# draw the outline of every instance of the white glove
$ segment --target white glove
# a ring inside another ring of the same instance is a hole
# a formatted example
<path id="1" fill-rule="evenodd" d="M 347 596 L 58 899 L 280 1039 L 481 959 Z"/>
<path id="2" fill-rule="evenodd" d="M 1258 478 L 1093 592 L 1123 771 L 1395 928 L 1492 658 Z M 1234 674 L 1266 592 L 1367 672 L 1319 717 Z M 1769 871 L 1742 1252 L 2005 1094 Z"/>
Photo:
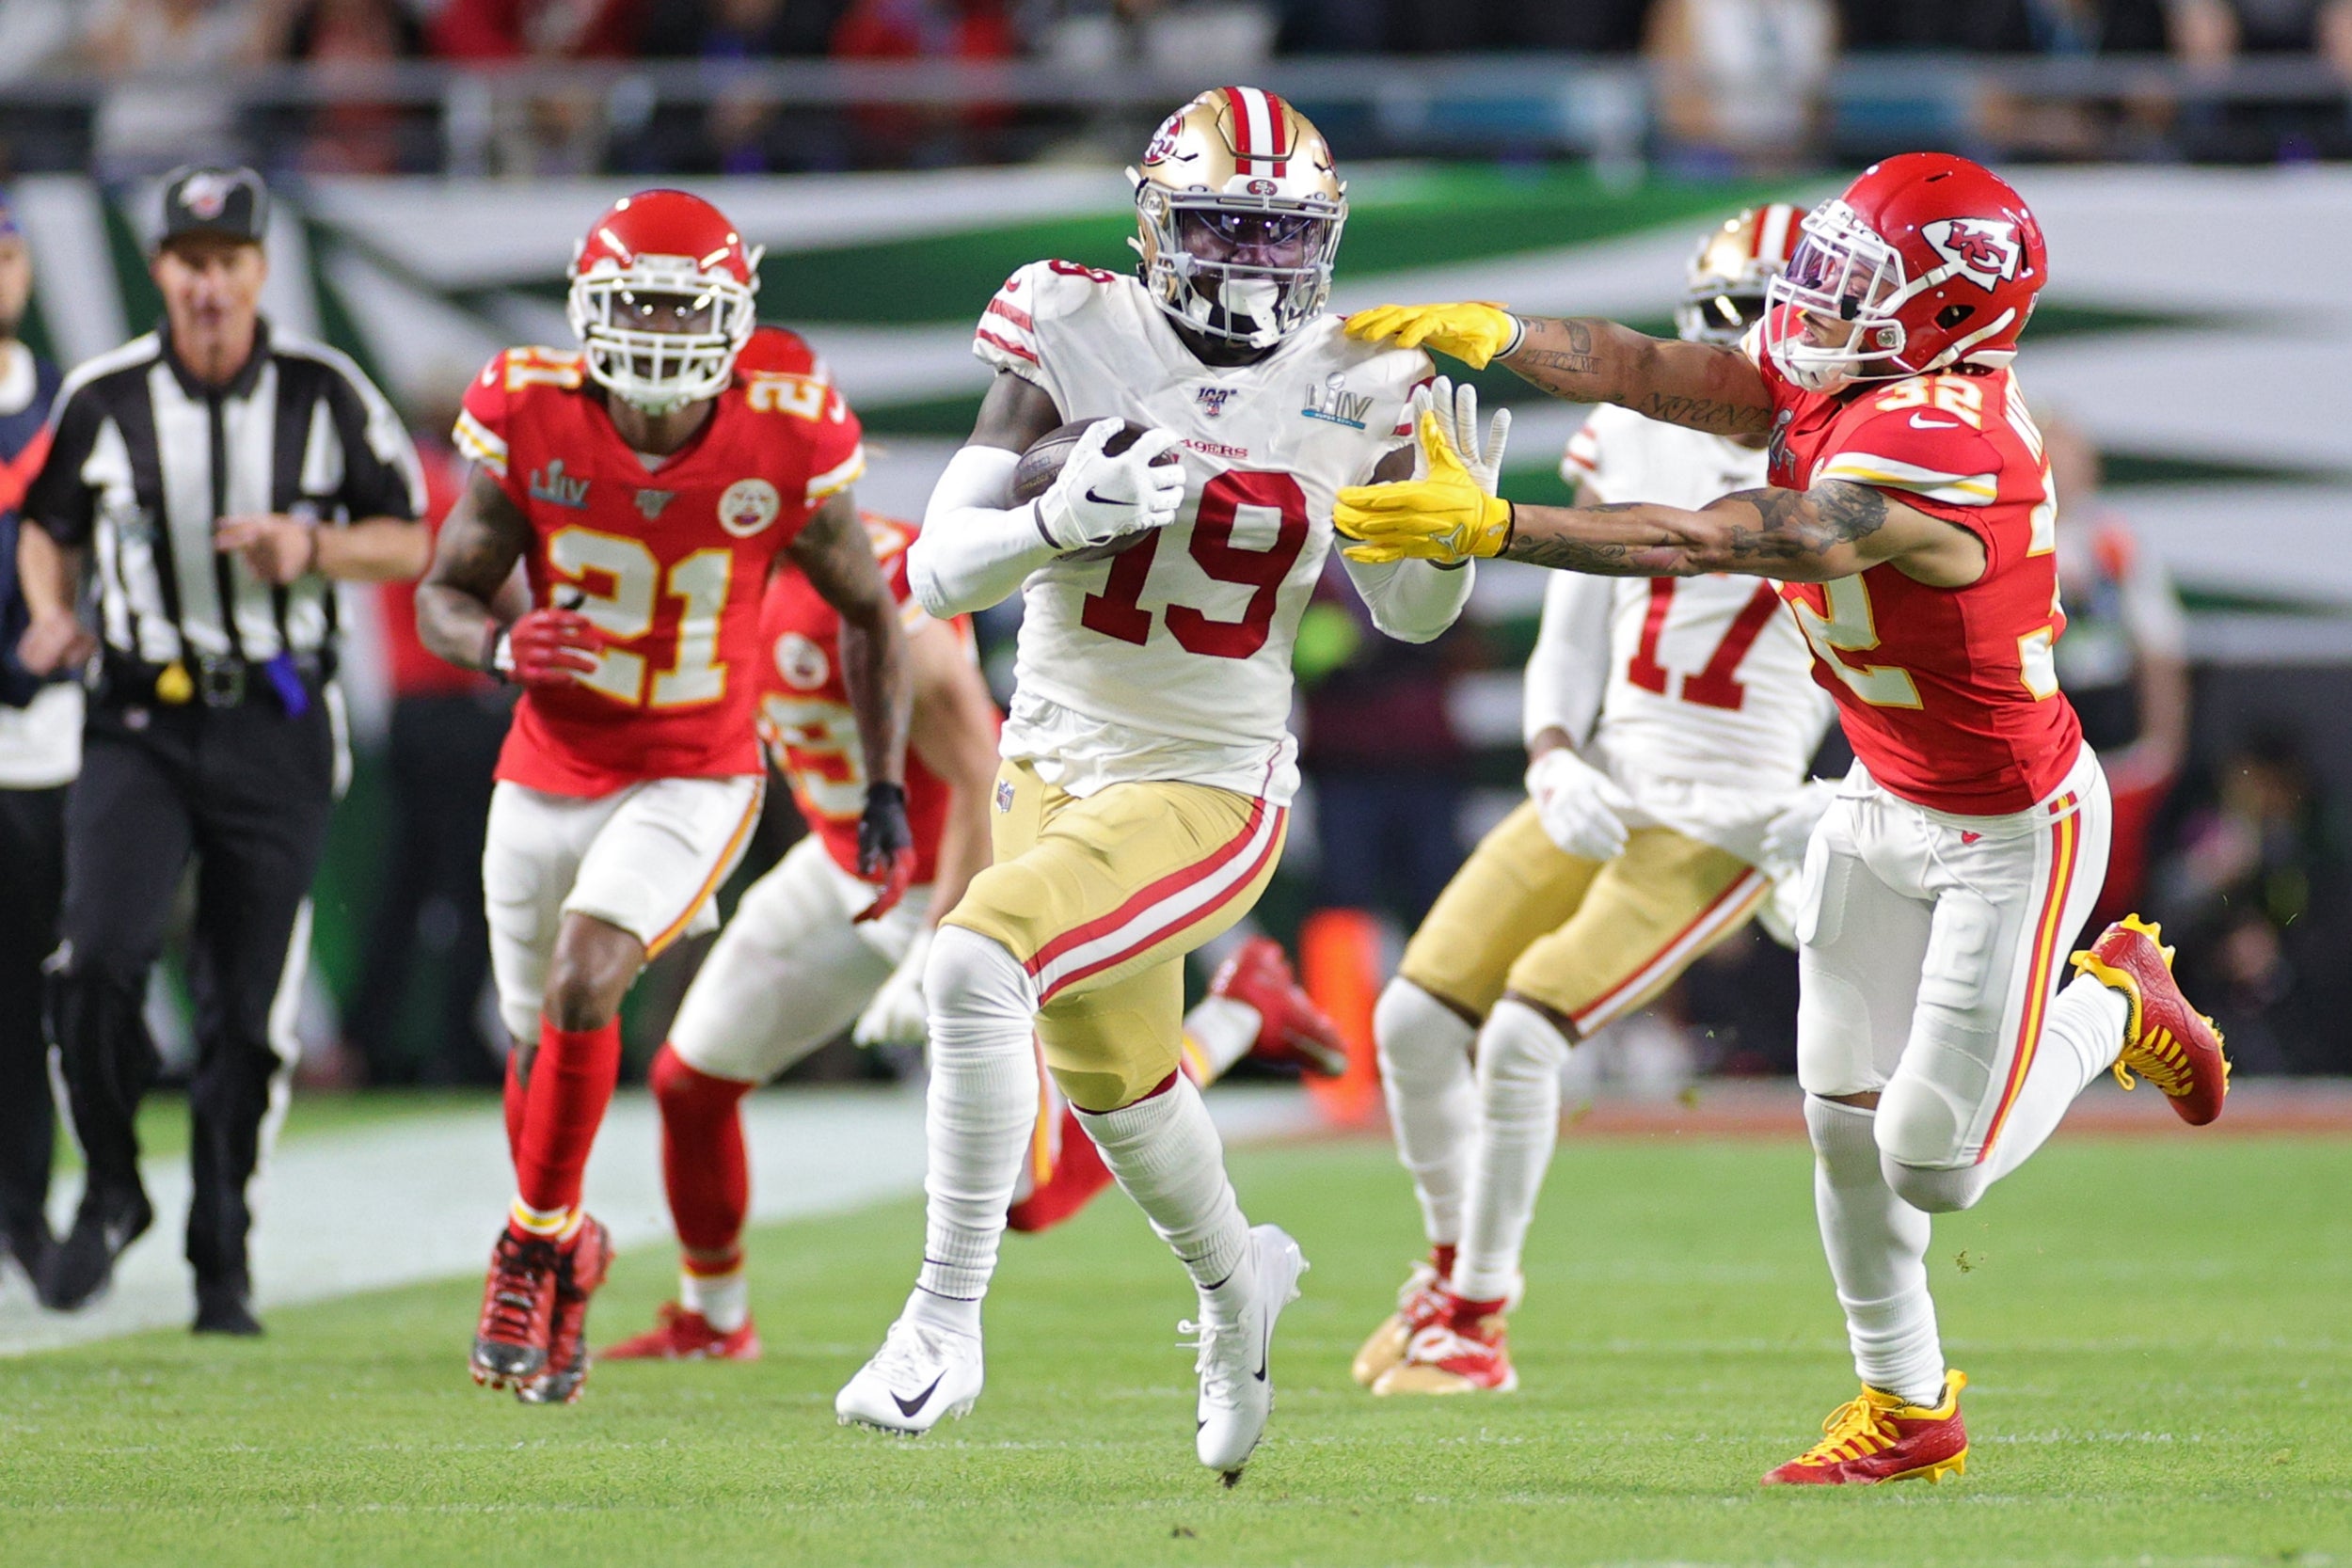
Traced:
<path id="1" fill-rule="evenodd" d="M 934 932 L 927 927 L 917 932 L 898 965 L 884 982 L 852 1026 L 852 1040 L 857 1047 L 869 1049 L 884 1046 L 923 1046 L 927 1040 L 927 1003 L 924 989 L 924 972 Z"/>
<path id="2" fill-rule="evenodd" d="M 1475 386 L 1465 382 L 1457 387 L 1449 377 L 1440 375 L 1427 388 L 1416 388 L 1412 396 L 1414 425 L 1418 431 L 1422 412 L 1435 413 L 1441 435 L 1483 491 L 1490 497 L 1498 495 L 1502 458 L 1513 419 L 1508 407 L 1494 412 L 1482 448 L 1478 441 L 1478 400 Z M 1416 479 L 1426 479 L 1426 453 L 1418 441 L 1414 445 Z"/>
<path id="3" fill-rule="evenodd" d="M 1122 427 L 1119 419 L 1098 420 L 1080 436 L 1052 486 L 1036 502 L 1039 529 L 1057 549 L 1067 552 L 1097 546 L 1173 522 L 1184 496 L 1184 478 L 1181 464 L 1155 465 L 1153 460 L 1177 449 L 1181 438 L 1172 431 L 1155 428 L 1137 437 L 1126 450 L 1113 456 L 1104 450 L 1106 441 Z"/>
<path id="4" fill-rule="evenodd" d="M 1546 834 L 1565 853 L 1601 863 L 1614 858 L 1626 846 L 1629 833 L 1620 815 L 1633 809 L 1632 801 L 1614 782 L 1565 748 L 1556 748 L 1536 757 L 1526 771 L 1527 787 Z"/>
<path id="5" fill-rule="evenodd" d="M 1762 841 L 1760 869 L 1777 881 L 1793 882 L 1803 868 L 1810 837 L 1836 797 L 1842 781 L 1812 779 L 1791 794 L 1767 825 Z"/>

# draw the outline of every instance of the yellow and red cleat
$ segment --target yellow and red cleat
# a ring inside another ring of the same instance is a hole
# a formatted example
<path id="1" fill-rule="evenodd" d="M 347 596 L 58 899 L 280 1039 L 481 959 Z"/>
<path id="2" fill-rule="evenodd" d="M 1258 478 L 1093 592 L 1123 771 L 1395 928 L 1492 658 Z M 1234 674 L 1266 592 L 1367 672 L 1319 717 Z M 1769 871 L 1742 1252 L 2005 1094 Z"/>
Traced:
<path id="1" fill-rule="evenodd" d="M 1355 1382 L 1371 1389 L 1388 1370 L 1403 1362 L 1414 1334 L 1441 1316 L 1445 1309 L 1444 1285 L 1453 1264 L 1454 1246 L 1434 1246 L 1431 1259 L 1416 1262 L 1398 1294 L 1398 1308 L 1375 1327 L 1355 1354 L 1351 1370 Z"/>
<path id="2" fill-rule="evenodd" d="M 1823 1440 L 1761 1479 L 1764 1485 L 1855 1485 L 1915 1479 L 1939 1482 L 1947 1476 L 1963 1475 L 1968 1447 L 1958 1397 L 1967 1381 L 1964 1372 L 1947 1370 L 1941 1403 L 1931 1408 L 1905 1403 L 1899 1397 L 1865 1386 L 1858 1397 L 1838 1407 L 1823 1423 Z"/>
<path id="3" fill-rule="evenodd" d="M 557 1243 L 556 1286 L 548 1334 L 545 1369 L 539 1377 L 516 1386 L 516 1397 L 525 1403 L 564 1404 L 578 1403 L 591 1365 L 584 1328 L 590 1297 L 605 1281 L 615 1253 L 606 1226 L 583 1212 L 571 1237 Z"/>
<path id="4" fill-rule="evenodd" d="M 1375 1395 L 1447 1395 L 1479 1392 L 1508 1393 L 1518 1388 L 1518 1377 L 1509 1358 L 1504 1300 L 1467 1301 L 1444 1288 L 1438 1292 L 1443 1307 L 1437 1319 L 1419 1327 L 1412 1335 L 1403 1359 L 1380 1376 L 1373 1386 Z"/>
<path id="5" fill-rule="evenodd" d="M 733 1331 L 720 1332 L 702 1313 L 687 1309 L 673 1301 L 659 1307 L 656 1327 L 610 1347 L 600 1354 L 605 1361 L 631 1359 L 754 1361 L 761 1358 L 762 1346 L 755 1326 L 749 1317 Z"/>
<path id="6" fill-rule="evenodd" d="M 2227 1095 L 2230 1069 L 2221 1035 L 2210 1020 L 2192 1008 L 2170 973 L 2174 950 L 2161 945 L 2161 928 L 2129 914 L 2106 929 L 2089 949 L 2073 957 L 2074 967 L 2126 996 L 2131 1011 L 2122 1050 L 2113 1070 L 2124 1089 L 2135 1087 L 2134 1073 L 2146 1077 L 2169 1098 L 2176 1113 L 2190 1125 L 2207 1125 L 2221 1114 Z"/>

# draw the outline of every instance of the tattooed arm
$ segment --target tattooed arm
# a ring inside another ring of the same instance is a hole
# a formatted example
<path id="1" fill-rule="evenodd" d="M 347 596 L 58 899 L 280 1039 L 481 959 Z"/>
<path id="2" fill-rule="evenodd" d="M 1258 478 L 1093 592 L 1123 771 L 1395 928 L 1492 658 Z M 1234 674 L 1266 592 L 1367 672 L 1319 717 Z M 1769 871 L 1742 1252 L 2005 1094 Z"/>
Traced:
<path id="1" fill-rule="evenodd" d="M 1887 561 L 1924 584 L 1964 587 L 1981 577 L 1987 562 L 1981 540 L 1962 527 L 1930 516 L 1869 486 L 1831 480 L 1804 492 L 1767 488 L 1735 493 L 1694 512 L 1644 502 L 1581 508 L 1515 506 L 1504 557 L 1545 566 L 1611 576 L 1682 576 L 1728 571 L 1794 581 L 1832 581 Z"/>
<path id="2" fill-rule="evenodd" d="M 530 521 L 491 474 L 477 466 L 469 472 L 465 489 L 441 528 L 430 566 L 414 597 L 419 639 L 428 650 L 449 662 L 469 669 L 486 669 L 496 633 L 528 608 L 504 592 L 532 538 Z"/>
<path id="3" fill-rule="evenodd" d="M 866 778 L 874 783 L 902 784 L 911 697 L 906 639 L 891 592 L 882 577 L 851 492 L 844 489 L 823 501 L 784 550 L 840 619 L 839 656 L 842 677 L 857 724 Z"/>
<path id="4" fill-rule="evenodd" d="M 1649 418 L 1719 435 L 1763 435 L 1772 428 L 1772 405 L 1761 373 L 1740 351 L 1708 344 L 1656 339 L 1606 320 L 1520 318 L 1525 332 L 1518 347 L 1498 361 L 1532 384 L 1565 400 L 1618 404 Z"/>

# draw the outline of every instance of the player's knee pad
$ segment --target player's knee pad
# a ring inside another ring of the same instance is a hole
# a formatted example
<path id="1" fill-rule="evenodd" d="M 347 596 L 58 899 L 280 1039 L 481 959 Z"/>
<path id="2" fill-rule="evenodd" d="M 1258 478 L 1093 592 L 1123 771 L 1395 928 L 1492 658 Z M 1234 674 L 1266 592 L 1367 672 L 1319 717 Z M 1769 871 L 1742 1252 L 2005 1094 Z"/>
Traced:
<path id="1" fill-rule="evenodd" d="M 1391 980 L 1377 1000 L 1374 1022 L 1376 1051 L 1383 1080 L 1402 1085 L 1453 1079 L 1466 1064 L 1477 1033 L 1471 1024 L 1422 988 L 1400 976 Z"/>
<path id="2" fill-rule="evenodd" d="M 1971 1208 L 1991 1183 L 1982 1166 L 1974 1164 L 1942 1169 L 1908 1165 L 1882 1152 L 1880 1158 L 1882 1179 L 1903 1201 L 1927 1213 L 1955 1212 Z"/>
<path id="3" fill-rule="evenodd" d="M 1507 997 L 1497 1005 L 1478 1037 L 1476 1070 L 1481 1088 L 1491 1104 L 1499 1096 L 1506 1101 L 1518 1101 L 1533 1092 L 1556 1095 L 1558 1080 L 1572 1043 L 1539 1010 Z"/>
<path id="4" fill-rule="evenodd" d="M 925 966 L 925 993 L 930 1015 L 930 1046 L 934 1053 L 968 1050 L 980 1042 L 1017 1038 L 1025 1052 L 1038 1006 L 1034 982 L 1022 964 L 998 940 L 948 924 L 938 928 Z"/>
<path id="5" fill-rule="evenodd" d="M 1955 1169 L 1967 1163 L 1964 1147 L 1967 1129 L 1976 1110 L 1975 1102 L 1921 1068 L 1921 1058 L 1937 1054 L 1932 1042 L 1915 1041 L 1905 1060 L 1882 1093 L 1875 1127 L 1879 1147 L 1890 1161 L 1920 1171 Z"/>

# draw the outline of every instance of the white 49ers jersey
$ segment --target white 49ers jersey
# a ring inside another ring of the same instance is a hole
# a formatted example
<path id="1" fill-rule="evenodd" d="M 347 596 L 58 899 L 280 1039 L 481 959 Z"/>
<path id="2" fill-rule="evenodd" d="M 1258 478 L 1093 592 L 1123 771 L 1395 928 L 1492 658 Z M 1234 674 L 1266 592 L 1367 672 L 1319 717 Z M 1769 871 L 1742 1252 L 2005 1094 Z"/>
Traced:
<path id="1" fill-rule="evenodd" d="M 1296 787 L 1295 745 L 1288 734 L 1294 638 L 1333 538 L 1331 514 L 1338 489 L 1368 481 L 1380 458 L 1407 436 L 1410 391 L 1432 373 L 1426 356 L 1350 341 L 1336 315 L 1310 323 L 1254 365 L 1207 367 L 1187 350 L 1164 314 L 1135 278 L 1062 261 L 1040 261 L 1020 269 L 991 301 L 976 333 L 975 353 L 1046 390 L 1066 420 L 1116 416 L 1179 434 L 1188 492 L 1177 521 L 1110 561 L 1055 561 L 1027 579 L 1005 755 L 1035 761 L 1046 781 L 1081 796 L 1125 780 L 1177 780 L 1216 785 L 1285 803 Z"/>
<path id="2" fill-rule="evenodd" d="M 1687 578 L 1614 578 L 1559 573 L 1548 583 L 1542 628 L 1528 672 L 1525 725 L 1529 739 L 1545 727 L 1563 727 L 1590 761 L 1613 774 L 1653 819 L 1752 860 L 1759 848 L 1761 830 L 1787 792 L 1801 783 L 1832 713 L 1809 673 L 1810 652 L 1771 581 L 1719 574 Z M 1764 486 L 1767 454 L 1720 437 L 1652 420 L 1605 404 L 1572 439 L 1562 464 L 1563 476 L 1592 490 L 1602 502 L 1645 501 L 1697 510 L 1727 493 Z"/>

